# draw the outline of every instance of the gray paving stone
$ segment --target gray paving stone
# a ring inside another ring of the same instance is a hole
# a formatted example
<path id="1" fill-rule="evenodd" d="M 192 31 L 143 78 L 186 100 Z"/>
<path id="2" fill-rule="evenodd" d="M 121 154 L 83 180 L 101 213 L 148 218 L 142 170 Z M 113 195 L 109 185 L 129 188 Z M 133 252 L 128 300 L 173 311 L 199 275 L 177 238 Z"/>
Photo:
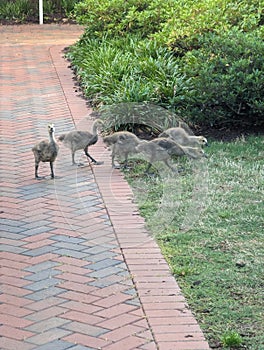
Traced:
<path id="1" fill-rule="evenodd" d="M 5 252 L 9 252 L 17 254 L 22 254 L 26 252 L 27 250 L 27 249 L 11 245 L 1 244 L 0 245 L 0 251 Z"/>
<path id="2" fill-rule="evenodd" d="M 71 331 L 88 335 L 95 337 L 98 337 L 108 332 L 109 332 L 109 330 L 101 327 L 90 325 L 86 323 L 76 322 L 71 322 L 61 327 L 70 331 Z"/>
<path id="3" fill-rule="evenodd" d="M 24 235 L 31 236 L 42 233 L 47 232 L 49 232 L 53 230 L 53 228 L 46 226 L 40 226 L 42 227 L 38 227 L 33 229 L 28 230 L 23 227 L 20 229 L 23 229 L 19 232 L 23 232 Z"/>
<path id="4" fill-rule="evenodd" d="M 53 235 L 50 239 L 61 242 L 64 242 L 76 244 L 82 243 L 86 241 L 85 239 L 73 237 L 62 235 Z"/>
<path id="5" fill-rule="evenodd" d="M 36 273 L 41 271 L 51 269 L 59 265 L 60 265 L 60 263 L 51 261 L 46 261 L 30 266 L 24 269 L 26 271 L 32 272 Z"/>
<path id="6" fill-rule="evenodd" d="M 90 202 L 80 202 L 73 205 L 72 207 L 77 209 L 90 208 L 88 207 L 95 208 L 96 208 L 97 205 L 101 205 L 102 203 L 101 201 L 97 200 L 96 201 Z M 91 210 L 92 212 L 92 209 Z"/>
<path id="7" fill-rule="evenodd" d="M 52 349 L 57 350 L 57 348 L 53 347 L 55 342 L 62 342 L 59 339 L 64 337 L 70 334 L 70 332 L 59 328 L 55 328 L 39 334 L 37 334 L 32 336 L 28 338 L 27 337 L 27 342 L 32 343 L 39 346 L 41 345 L 45 345 L 49 344 L 49 348 L 46 348 L 50 350 Z M 67 341 L 64 348 L 61 349 L 67 349 Z M 59 345 L 58 343 L 55 345 Z"/>
<path id="8" fill-rule="evenodd" d="M 96 350 L 98 349 L 83 346 L 81 345 L 76 345 L 71 348 L 69 349 L 72 350 Z"/>
<path id="9" fill-rule="evenodd" d="M 42 321 L 34 323 L 31 325 L 25 328 L 26 330 L 37 333 L 41 333 L 48 330 L 53 328 L 65 326 L 72 321 L 58 317 L 52 317 Z M 29 320 L 32 318 L 28 317 Z M 34 321 L 34 319 L 31 320 Z"/>
<path id="10" fill-rule="evenodd" d="M 120 283 L 120 279 L 118 279 L 118 276 L 113 276 L 115 277 L 111 279 L 108 275 L 108 277 L 100 278 L 94 281 L 89 283 L 90 286 L 98 287 L 99 288 L 103 288 L 108 287 L 112 285 L 117 285 L 115 284 Z"/>
<path id="11" fill-rule="evenodd" d="M 98 206 L 99 207 L 94 206 L 90 205 L 92 206 L 87 206 L 86 204 L 85 208 L 80 209 L 76 211 L 76 215 L 80 215 L 84 214 L 91 213 L 99 211 L 103 210 L 102 209 L 102 208 Z"/>
<path id="12" fill-rule="evenodd" d="M 53 222 L 50 226 L 57 229 L 70 229 L 71 231 L 75 231 L 79 232 L 79 230 L 83 227 L 76 225 L 66 223 L 56 222 L 54 224 Z M 76 219 L 76 223 L 78 224 L 78 222 Z"/>
<path id="13" fill-rule="evenodd" d="M 32 281 L 41 281 L 46 279 L 49 278 L 53 277 L 59 274 L 61 274 L 61 271 L 53 269 L 46 269 L 48 270 L 44 270 L 37 273 L 33 273 L 32 275 L 26 276 L 23 278 Z"/>
<path id="14" fill-rule="evenodd" d="M 106 259 L 99 262 L 92 264 L 89 265 L 89 268 L 92 270 L 99 271 L 97 270 L 105 269 L 105 268 L 121 264 L 123 262 L 119 260 L 110 259 Z"/>
<path id="15" fill-rule="evenodd" d="M 81 259 L 85 258 L 86 256 L 87 258 L 87 253 L 81 252 L 76 251 L 67 249 L 58 249 L 54 251 L 56 252 L 55 253 L 60 255 L 65 256 Z"/>
<path id="16" fill-rule="evenodd" d="M 23 225 L 23 228 L 29 230 L 37 228 L 46 226 L 47 225 L 51 224 L 51 222 L 47 220 L 40 220 L 42 221 L 37 220 L 35 221 L 33 221 L 29 223 L 25 223 L 27 224 Z M 34 220 L 32 217 L 29 217 Z"/>
<path id="17" fill-rule="evenodd" d="M 4 225 L 12 226 L 17 227 L 19 227 L 25 224 L 26 224 L 26 222 L 19 220 L 14 220 L 2 218 L 1 221 L 1 226 Z"/>
<path id="18" fill-rule="evenodd" d="M 37 197 L 42 197 L 48 195 L 49 195 L 50 190 L 48 187 L 44 187 L 40 185 L 41 186 L 33 186 L 25 188 L 21 187 L 19 189 L 19 194 L 25 196 L 25 197 L 33 195 L 37 195 Z M 21 145 L 20 148 L 22 148 Z"/>
<path id="19" fill-rule="evenodd" d="M 48 246 L 44 246 L 39 248 L 29 250 L 23 253 L 26 255 L 31 256 L 38 256 L 48 253 L 50 253 L 58 248 L 55 247 L 50 245 L 46 245 Z"/>
<path id="20" fill-rule="evenodd" d="M 18 226 L 18 227 L 7 225 L 1 224 L 1 231 L 6 232 L 16 233 L 20 233 L 23 232 L 23 234 L 26 234 L 22 231 L 26 231 L 25 230 L 23 227 L 19 227 L 19 223 Z"/>
<path id="21" fill-rule="evenodd" d="M 87 248 L 87 246 L 79 244 L 64 242 L 59 242 L 55 243 L 51 246 L 58 248 L 64 249 L 77 251 L 78 252 L 83 250 Z"/>
<path id="22" fill-rule="evenodd" d="M 0 236 L 1 238 L 5 238 L 15 240 L 21 240 L 26 237 L 28 236 L 21 234 L 23 233 L 15 233 L 0 231 Z"/>
<path id="23" fill-rule="evenodd" d="M 54 278 L 48 278 L 31 284 L 30 284 L 24 287 L 26 289 L 34 291 L 37 291 L 48 288 L 52 286 L 54 286 L 62 282 L 61 281 L 61 280 Z"/>
<path id="24" fill-rule="evenodd" d="M 135 288 L 130 288 L 132 289 L 129 289 L 123 292 L 125 294 L 130 295 L 136 297 L 137 297 L 137 292 Z"/>
<path id="25" fill-rule="evenodd" d="M 39 198 L 41 197 L 39 193 L 33 193 L 31 194 L 21 194 L 20 197 L 21 197 L 26 201 L 34 199 Z"/>
<path id="26" fill-rule="evenodd" d="M 61 350 L 72 349 L 73 344 L 71 343 L 60 340 L 55 340 L 57 341 L 50 342 L 46 344 L 39 346 L 38 346 L 32 350 Z"/>
<path id="27" fill-rule="evenodd" d="M 97 278 L 101 278 L 106 277 L 111 275 L 115 275 L 122 271 L 120 268 L 116 267 L 109 267 L 98 271 L 94 271 L 94 272 L 88 274 L 89 277 Z"/>
<path id="28" fill-rule="evenodd" d="M 42 300 L 48 298 L 52 296 L 55 296 L 60 294 L 66 292 L 66 290 L 62 288 L 54 287 L 54 286 L 43 290 L 32 293 L 26 296 L 24 296 L 28 299 L 34 300 L 37 301 Z"/>
<path id="29" fill-rule="evenodd" d="M 98 246 L 95 246 L 91 248 L 85 249 L 87 250 L 83 251 L 89 254 L 97 254 L 108 251 L 109 248 L 104 246 L 96 245 Z"/>
<path id="30" fill-rule="evenodd" d="M 99 261 L 107 259 L 114 258 L 117 254 L 110 251 L 106 251 L 98 254 L 93 255 L 89 255 L 89 256 L 88 260 L 95 263 L 95 262 L 99 262 Z"/>
<path id="31" fill-rule="evenodd" d="M 134 298 L 132 299 L 125 302 L 125 303 L 133 306 L 137 306 L 140 307 L 141 305 L 139 298 Z"/>

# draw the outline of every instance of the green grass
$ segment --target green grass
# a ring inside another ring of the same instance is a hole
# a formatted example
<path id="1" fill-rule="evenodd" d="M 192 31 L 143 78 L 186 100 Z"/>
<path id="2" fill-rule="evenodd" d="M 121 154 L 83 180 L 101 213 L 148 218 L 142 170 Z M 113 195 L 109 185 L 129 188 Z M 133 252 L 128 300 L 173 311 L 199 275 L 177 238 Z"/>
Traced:
<path id="1" fill-rule="evenodd" d="M 246 140 L 242 139 L 230 143 L 212 142 L 211 147 L 205 150 L 210 157 L 205 161 L 197 162 L 181 159 L 179 164 L 186 169 L 176 177 L 170 175 L 160 166 L 156 171 L 156 175 L 149 177 L 143 174 L 144 166 L 143 161 L 133 162 L 133 166 L 126 176 L 133 189 L 142 214 L 146 218 L 149 229 L 157 240 L 176 278 L 212 348 L 259 350 L 264 349 L 263 308 L 263 193 L 264 140 L 260 137 L 251 137 Z"/>

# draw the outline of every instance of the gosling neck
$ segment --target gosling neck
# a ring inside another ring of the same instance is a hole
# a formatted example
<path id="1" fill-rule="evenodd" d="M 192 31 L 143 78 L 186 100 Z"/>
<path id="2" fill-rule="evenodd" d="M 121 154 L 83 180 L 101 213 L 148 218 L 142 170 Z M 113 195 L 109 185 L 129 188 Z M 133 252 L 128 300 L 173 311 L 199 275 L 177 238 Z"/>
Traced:
<path id="1" fill-rule="evenodd" d="M 92 130 L 93 135 L 97 135 L 99 123 L 100 124 L 103 122 L 99 119 L 95 121 L 94 121 L 93 125 Z"/>
<path id="2" fill-rule="evenodd" d="M 56 143 L 55 137 L 54 134 L 54 130 L 53 130 L 49 132 L 49 136 L 51 144 L 52 143 Z"/>

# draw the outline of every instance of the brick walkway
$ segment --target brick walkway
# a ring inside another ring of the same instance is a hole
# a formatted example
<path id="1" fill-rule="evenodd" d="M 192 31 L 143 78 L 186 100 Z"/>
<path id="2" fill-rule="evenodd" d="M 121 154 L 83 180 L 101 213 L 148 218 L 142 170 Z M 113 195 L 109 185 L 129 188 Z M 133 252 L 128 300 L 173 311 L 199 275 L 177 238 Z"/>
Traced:
<path id="1" fill-rule="evenodd" d="M 111 171 L 110 156 L 101 141 L 90 149 L 93 156 L 105 162 L 103 166 L 90 166 L 81 153 L 77 154 L 87 166 L 78 168 L 72 167 L 69 150 L 61 146 L 55 169 L 56 179 L 34 180 L 34 161 L 31 149 L 35 142 L 47 137 L 47 123 L 54 122 L 57 134 L 76 128 L 91 130 L 92 121 L 87 115 L 91 112 L 74 87 L 71 71 L 62 56 L 62 49 L 76 40 L 82 31 L 78 26 L 36 26 L 0 27 L 1 59 L 1 172 L 2 201 L 1 212 L 0 281 L 1 285 L 0 302 L 0 349 L 5 350 L 62 350 L 66 349 L 77 350 L 103 349 L 108 350 L 152 349 L 169 350 L 205 350 L 209 348 L 199 327 L 188 307 L 157 245 L 144 228 L 144 221 L 138 214 L 136 205 L 132 203 L 132 192 L 118 170 Z M 49 175 L 49 165 L 41 163 L 40 175 Z"/>

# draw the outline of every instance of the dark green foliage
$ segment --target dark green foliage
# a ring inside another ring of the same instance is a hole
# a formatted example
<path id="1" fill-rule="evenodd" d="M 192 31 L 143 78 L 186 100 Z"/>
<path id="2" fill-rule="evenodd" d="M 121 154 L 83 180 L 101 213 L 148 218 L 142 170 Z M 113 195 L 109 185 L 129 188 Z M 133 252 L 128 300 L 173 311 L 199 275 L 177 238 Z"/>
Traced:
<path id="1" fill-rule="evenodd" d="M 155 0 L 108 0 L 104 1 L 98 0 L 82 0 L 75 8 L 75 12 L 78 22 L 85 25 L 87 35 L 95 37 L 101 37 L 106 33 L 112 36 L 130 34 L 139 34 L 143 37 L 150 37 L 154 35 L 159 42 L 168 43 L 172 47 L 176 47 L 180 41 L 184 46 L 190 37 L 207 32 L 215 32 L 220 33 L 229 29 L 235 26 L 244 31 L 248 31 L 256 29 L 263 21 L 263 4 L 258 0 L 244 0 L 240 1 L 222 0 L 202 0 L 198 2 L 191 0 L 169 0 L 165 1 Z"/>
<path id="2" fill-rule="evenodd" d="M 33 1 L 26 0 L 12 1 L 0 0 L 0 19 L 11 20 L 17 20 L 22 22 L 25 20 L 30 16 L 37 10 L 36 6 L 33 2 Z"/>
<path id="3" fill-rule="evenodd" d="M 263 97 L 264 85 L 264 43 L 262 39 L 258 37 L 256 32 L 250 33 L 243 33 L 237 30 L 233 30 L 221 35 L 213 34 L 208 34 L 201 36 L 197 42 L 200 48 L 195 50 L 188 51 L 181 60 L 182 71 L 187 78 L 189 78 L 193 87 L 192 91 L 186 91 L 186 98 L 189 102 L 186 111 L 194 121 L 215 126 L 234 126 L 238 124 L 248 126 L 259 126 L 264 125 L 264 101 Z"/>
<path id="4" fill-rule="evenodd" d="M 233 331 L 227 331 L 222 337 L 222 342 L 224 346 L 224 347 L 229 348 L 237 348 L 241 345 L 243 341 L 242 338 L 237 332 Z"/>
<path id="5" fill-rule="evenodd" d="M 37 0 L 0 0 L 0 20 L 6 23 L 21 23 L 30 21 L 31 22 L 37 22 L 38 18 L 39 4 Z M 55 16 L 62 17 L 71 17 L 74 7 L 80 0 L 43 0 L 43 9 L 45 20 Z"/>
<path id="6" fill-rule="evenodd" d="M 107 33 L 109 37 L 119 35 L 123 36 L 127 34 L 140 34 L 143 38 L 160 30 L 163 22 L 167 20 L 170 13 L 169 9 L 175 4 L 175 0 L 164 1 L 161 6 L 160 1 L 140 0 L 112 0 L 108 1 L 94 0 L 84 0 L 75 7 L 75 14 L 78 22 L 86 26 L 86 35 L 90 37 L 102 37 Z"/>
<path id="7" fill-rule="evenodd" d="M 264 83 L 263 56 L 264 52 L 263 39 L 263 1 L 253 0 L 234 1 L 228 0 L 177 1 L 143 0 L 112 0 L 104 1 L 84 0 L 75 6 L 75 14 L 78 21 L 86 26 L 85 33 L 80 41 L 71 51 L 68 56 L 72 61 L 86 96 L 94 106 L 126 102 L 151 102 L 171 110 L 187 121 L 215 127 L 233 127 L 238 125 L 245 128 L 260 127 L 264 125 L 263 115 L 264 103 L 263 95 Z"/>

